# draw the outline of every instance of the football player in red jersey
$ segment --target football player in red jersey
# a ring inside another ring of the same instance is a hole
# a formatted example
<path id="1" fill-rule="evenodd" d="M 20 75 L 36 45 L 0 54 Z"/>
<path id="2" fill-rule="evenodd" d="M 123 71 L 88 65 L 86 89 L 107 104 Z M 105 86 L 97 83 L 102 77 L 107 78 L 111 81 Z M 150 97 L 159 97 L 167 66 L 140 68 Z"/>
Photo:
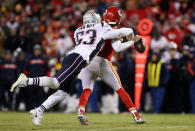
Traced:
<path id="1" fill-rule="evenodd" d="M 87 67 L 83 69 L 79 75 L 79 77 L 82 81 L 83 91 L 80 97 L 79 103 L 79 107 L 78 118 L 81 124 L 84 125 L 88 125 L 88 121 L 86 116 L 85 115 L 85 110 L 88 99 L 93 90 L 94 84 L 97 78 L 98 77 L 99 77 L 108 85 L 114 89 L 120 97 L 122 101 L 126 106 L 133 116 L 136 123 L 140 124 L 145 122 L 143 118 L 140 116 L 135 107 L 130 97 L 126 91 L 124 89 L 121 84 L 120 79 L 117 73 L 113 67 L 112 68 L 112 64 L 110 61 L 114 51 L 118 52 L 123 51 L 133 45 L 135 41 L 131 40 L 128 41 L 123 43 L 122 44 L 120 40 L 105 40 L 106 43 L 102 50 L 99 53 L 91 62 Z M 112 6 L 108 8 L 104 14 L 104 21 L 110 25 L 113 27 L 111 28 L 116 28 L 119 26 L 121 19 L 121 10 L 116 7 Z M 137 36 L 130 36 L 135 38 L 133 39 L 135 40 Z"/>

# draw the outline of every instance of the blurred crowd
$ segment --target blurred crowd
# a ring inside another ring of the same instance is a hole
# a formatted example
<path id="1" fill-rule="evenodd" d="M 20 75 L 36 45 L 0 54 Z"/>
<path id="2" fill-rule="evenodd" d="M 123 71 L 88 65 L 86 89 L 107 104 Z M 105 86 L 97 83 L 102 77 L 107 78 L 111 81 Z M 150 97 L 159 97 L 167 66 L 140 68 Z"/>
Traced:
<path id="1" fill-rule="evenodd" d="M 16 79 L 19 73 L 24 73 L 30 77 L 46 76 L 53 76 L 61 67 L 61 61 L 70 49 L 74 47 L 74 42 L 73 35 L 76 28 L 82 25 L 82 17 L 86 10 L 91 9 L 96 9 L 102 15 L 106 8 L 112 5 L 120 7 L 123 11 L 121 26 L 129 27 L 133 28 L 135 34 L 139 34 L 136 27 L 141 18 L 149 18 L 153 23 L 153 27 L 151 35 L 151 39 L 150 48 L 143 87 L 140 111 L 160 113 L 160 112 L 179 113 L 195 113 L 195 21 L 195 2 L 192 0 L 0 0 L 0 92 L 0 110 L 29 110 L 40 105 L 54 90 L 46 88 L 33 87 L 17 89 L 13 94 L 9 92 L 10 86 Z M 90 98 L 88 106 L 88 110 L 94 112 L 115 113 L 127 111 L 122 103 L 112 89 L 107 86 L 103 81 L 97 80 L 94 90 Z M 112 61 L 118 72 L 123 86 L 130 95 L 133 100 L 134 98 L 135 60 L 135 50 L 133 49 L 113 55 Z M 61 103 L 53 108 L 53 110 L 63 109 L 67 112 L 73 112 L 77 110 L 78 98 L 82 91 L 81 81 L 78 79 L 73 82 L 70 96 Z"/>

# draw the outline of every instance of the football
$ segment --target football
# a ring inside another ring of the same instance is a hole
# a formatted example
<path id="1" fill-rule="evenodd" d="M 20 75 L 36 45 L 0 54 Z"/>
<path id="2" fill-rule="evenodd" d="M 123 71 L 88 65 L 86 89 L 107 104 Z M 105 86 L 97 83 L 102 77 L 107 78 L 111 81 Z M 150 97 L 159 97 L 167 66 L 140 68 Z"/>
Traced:
<path id="1" fill-rule="evenodd" d="M 145 40 L 144 42 L 143 38 L 140 37 L 142 36 L 136 36 L 134 37 L 138 37 L 134 39 L 134 43 L 135 41 L 134 46 L 137 52 L 138 51 L 139 53 L 143 53 L 145 51 L 146 47 Z"/>

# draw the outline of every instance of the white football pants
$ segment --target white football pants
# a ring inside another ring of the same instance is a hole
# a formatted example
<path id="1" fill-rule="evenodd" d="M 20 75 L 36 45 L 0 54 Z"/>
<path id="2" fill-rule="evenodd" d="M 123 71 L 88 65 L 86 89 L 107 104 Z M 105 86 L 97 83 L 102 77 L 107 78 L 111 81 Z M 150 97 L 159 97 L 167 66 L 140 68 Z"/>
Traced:
<path id="1" fill-rule="evenodd" d="M 82 82 L 83 90 L 88 88 L 92 90 L 93 90 L 94 84 L 97 78 L 99 77 L 108 85 L 116 91 L 122 87 L 120 80 L 120 79 L 117 73 L 113 67 L 111 62 L 108 60 L 99 56 L 96 56 L 90 63 L 88 66 L 83 69 L 82 70 L 79 75 L 79 79 L 80 78 Z"/>

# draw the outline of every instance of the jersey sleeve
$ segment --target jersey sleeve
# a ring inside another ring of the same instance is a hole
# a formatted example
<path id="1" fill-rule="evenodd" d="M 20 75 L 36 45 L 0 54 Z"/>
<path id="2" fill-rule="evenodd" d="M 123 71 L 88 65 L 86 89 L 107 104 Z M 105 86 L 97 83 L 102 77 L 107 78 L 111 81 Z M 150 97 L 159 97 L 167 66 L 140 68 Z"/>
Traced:
<path id="1" fill-rule="evenodd" d="M 119 39 L 123 37 L 130 36 L 128 35 L 133 34 L 134 37 L 133 30 L 131 28 L 127 28 L 113 29 L 110 27 L 111 28 L 104 27 L 107 28 L 103 30 L 103 38 L 104 40 L 113 39 Z"/>
<path id="2" fill-rule="evenodd" d="M 112 44 L 111 44 L 113 49 L 114 49 L 115 52 L 121 52 L 127 49 L 133 45 L 134 43 L 134 41 L 128 41 L 123 43 L 122 44 L 120 40 L 116 39 L 114 40 L 112 40 Z"/>

